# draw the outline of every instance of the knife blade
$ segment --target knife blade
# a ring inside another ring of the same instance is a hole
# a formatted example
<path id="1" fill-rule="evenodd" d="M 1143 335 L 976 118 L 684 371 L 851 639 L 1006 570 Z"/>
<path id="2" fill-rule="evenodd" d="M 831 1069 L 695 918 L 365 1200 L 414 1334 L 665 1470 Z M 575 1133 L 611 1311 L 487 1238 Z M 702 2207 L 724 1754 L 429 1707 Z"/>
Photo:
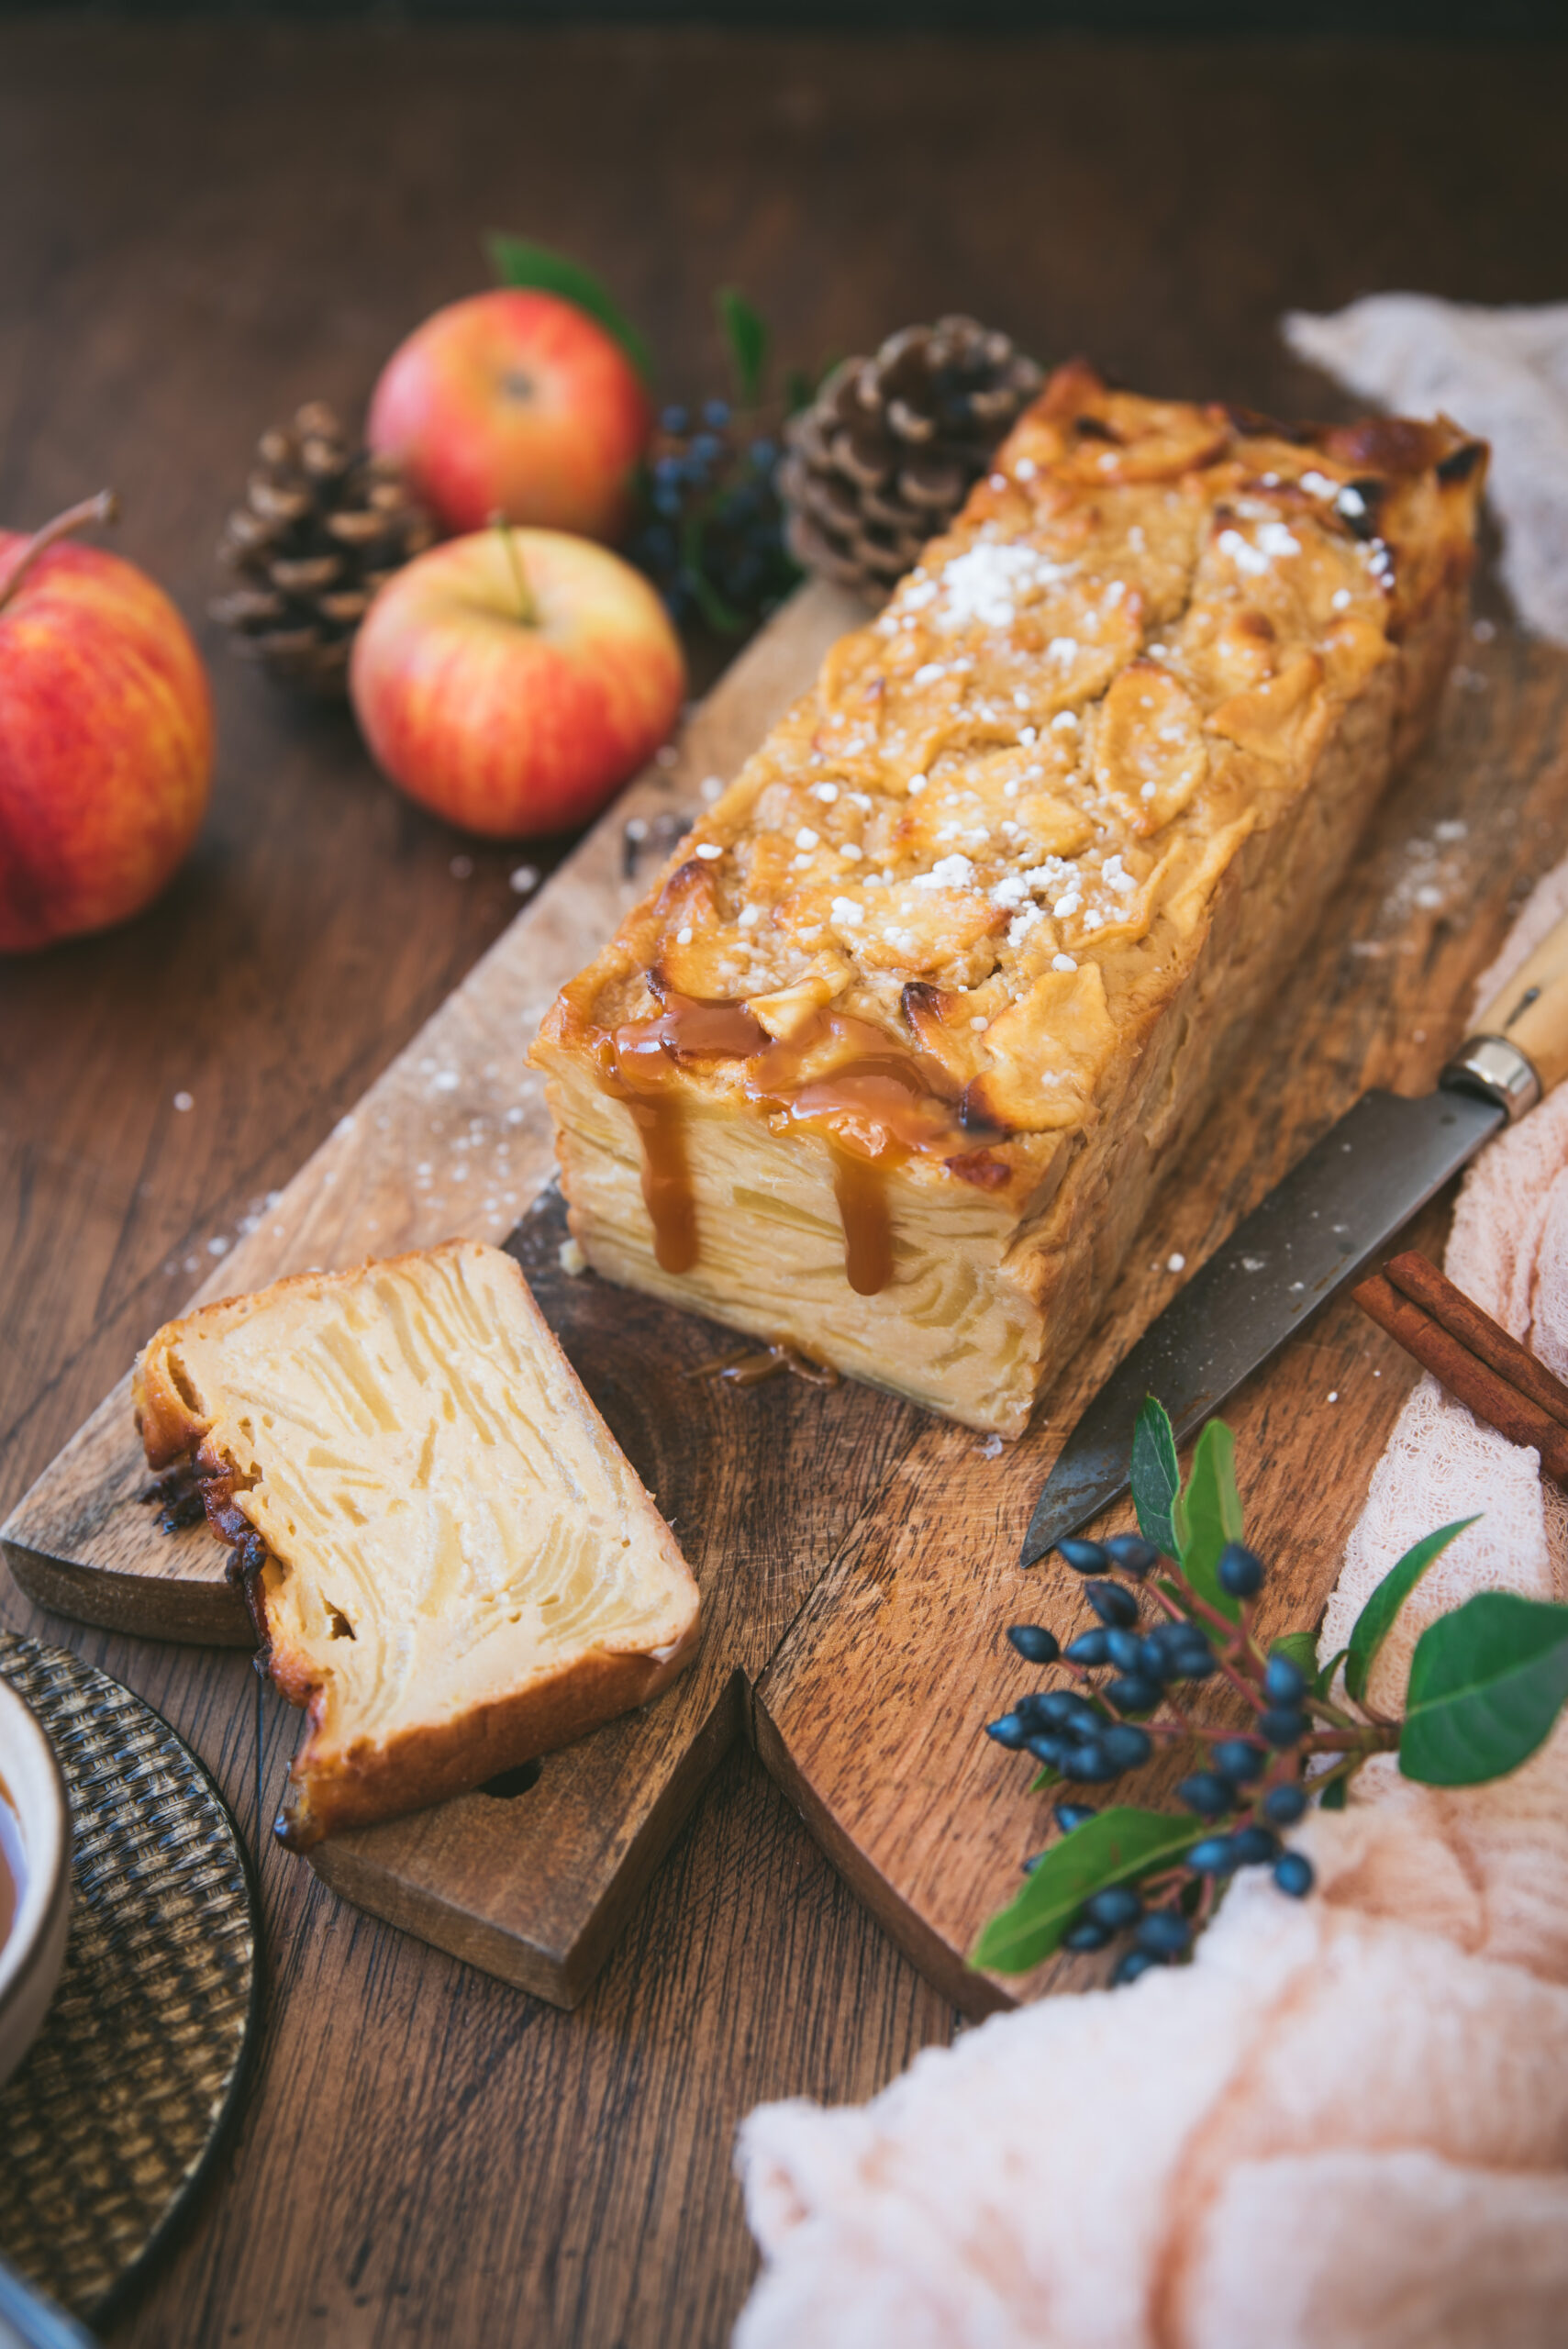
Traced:
<path id="1" fill-rule="evenodd" d="M 1430 1096 L 1410 1098 L 1370 1091 L 1318 1141 L 1187 1283 L 1123 1361 L 1081 1417 L 1039 1497 L 1023 1547 L 1022 1564 L 1031 1566 L 1062 1539 L 1128 1491 L 1130 1449 L 1137 1415 L 1150 1394 L 1165 1405 L 1179 1442 L 1397 1231 L 1508 1119 L 1496 1098 L 1443 1086 Z"/>
<path id="2" fill-rule="evenodd" d="M 1021 1552 L 1025 1567 L 1129 1489 L 1129 1467 L 1135 1419 L 1150 1394 L 1165 1405 L 1180 1443 L 1336 1289 L 1359 1272 L 1503 1124 L 1521 1116 L 1568 1074 L 1568 915 L 1563 915 L 1480 1009 L 1474 1030 L 1429 1096 L 1410 1098 L 1374 1091 L 1363 1096 L 1250 1214 L 1140 1340 L 1079 1419 L 1039 1497 Z"/>

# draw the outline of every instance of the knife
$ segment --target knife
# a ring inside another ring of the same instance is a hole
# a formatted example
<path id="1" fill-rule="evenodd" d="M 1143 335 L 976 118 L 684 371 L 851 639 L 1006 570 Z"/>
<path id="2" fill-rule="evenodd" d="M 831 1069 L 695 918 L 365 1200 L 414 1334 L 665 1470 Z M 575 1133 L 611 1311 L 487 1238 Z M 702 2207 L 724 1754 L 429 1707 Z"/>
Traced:
<path id="1" fill-rule="evenodd" d="M 1146 1397 L 1160 1398 L 1181 1442 L 1344 1283 L 1357 1275 L 1496 1131 L 1525 1113 L 1568 1072 L 1568 918 L 1566 915 L 1483 1008 L 1473 1031 L 1429 1096 L 1412 1098 L 1370 1090 L 1333 1126 L 1248 1216 L 1147 1330 L 1084 1411 L 1060 1455 L 1036 1505 L 1021 1553 L 1026 1568 L 1129 1489 L 1129 1465 L 1135 1422 Z"/>

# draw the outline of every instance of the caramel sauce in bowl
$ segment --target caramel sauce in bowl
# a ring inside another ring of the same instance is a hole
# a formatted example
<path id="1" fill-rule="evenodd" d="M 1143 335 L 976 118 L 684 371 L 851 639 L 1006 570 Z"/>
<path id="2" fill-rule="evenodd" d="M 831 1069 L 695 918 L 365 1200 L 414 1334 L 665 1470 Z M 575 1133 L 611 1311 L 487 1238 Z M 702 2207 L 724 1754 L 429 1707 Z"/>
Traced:
<path id="1" fill-rule="evenodd" d="M 71 1830 L 68 1800 L 56 1760 L 44 1731 L 28 1707 L 5 1679 L 0 1677 L 0 2085 L 16 2070 L 42 2021 L 63 1960 L 69 1909 Z"/>

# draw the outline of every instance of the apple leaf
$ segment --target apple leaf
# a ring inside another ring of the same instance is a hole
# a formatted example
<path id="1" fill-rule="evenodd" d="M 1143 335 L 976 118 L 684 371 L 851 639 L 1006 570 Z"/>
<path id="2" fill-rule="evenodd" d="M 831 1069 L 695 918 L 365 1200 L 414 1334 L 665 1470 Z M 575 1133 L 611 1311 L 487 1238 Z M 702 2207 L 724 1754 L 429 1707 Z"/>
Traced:
<path id="1" fill-rule="evenodd" d="M 1134 1433 L 1129 1477 L 1141 1536 L 1164 1554 L 1173 1557 L 1178 1553 L 1172 1512 L 1180 1489 L 1180 1476 L 1172 1423 L 1161 1402 L 1150 1395 L 1140 1410 Z"/>
<path id="2" fill-rule="evenodd" d="M 1114 1807 L 1084 1821 L 1046 1852 L 1014 1898 L 984 1926 L 970 1965 L 1008 1974 L 1027 1972 L 1053 1953 L 1085 1898 L 1110 1885 L 1135 1881 L 1174 1861 L 1210 1830 L 1202 1820 L 1129 1807 Z"/>
<path id="3" fill-rule="evenodd" d="M 1474 1785 L 1500 1777 L 1516 1769 L 1545 1741 L 1568 1697 L 1568 1606 L 1528 1599 L 1509 1592 L 1485 1591 L 1429 1625 L 1420 1637 L 1413 1659 L 1399 1753 L 1401 1774 L 1422 1783 L 1445 1786 Z"/>
<path id="4" fill-rule="evenodd" d="M 1240 1602 L 1222 1588 L 1218 1573 L 1218 1561 L 1227 1545 L 1243 1539 L 1243 1516 L 1234 1475 L 1234 1436 L 1227 1424 L 1213 1419 L 1203 1429 L 1195 1450 L 1191 1473 L 1181 1497 L 1174 1527 L 1182 1543 L 1181 1563 L 1190 1586 L 1213 1609 L 1233 1620 L 1240 1614 Z"/>
<path id="5" fill-rule="evenodd" d="M 1334 1780 L 1326 1790 L 1321 1799 L 1321 1809 L 1327 1811 L 1343 1810 L 1346 1807 L 1348 1792 L 1348 1778 L 1341 1777 Z"/>
<path id="6" fill-rule="evenodd" d="M 1408 1549 L 1374 1588 L 1357 1619 L 1346 1654 L 1346 1687 L 1349 1695 L 1358 1705 L 1363 1699 L 1372 1665 L 1403 1604 L 1424 1572 L 1459 1533 L 1478 1520 L 1474 1517 L 1449 1524 L 1428 1535 Z"/>
<path id="7" fill-rule="evenodd" d="M 595 273 L 568 257 L 535 242 L 506 232 L 492 231 L 485 239 L 486 251 L 497 280 L 505 286 L 548 292 L 578 306 L 603 327 L 622 346 L 646 382 L 652 380 L 653 367 L 650 347 Z"/>
<path id="8" fill-rule="evenodd" d="M 714 299 L 729 348 L 734 371 L 739 406 L 753 409 L 760 401 L 770 340 L 768 326 L 757 310 L 735 286 L 720 287 Z"/>

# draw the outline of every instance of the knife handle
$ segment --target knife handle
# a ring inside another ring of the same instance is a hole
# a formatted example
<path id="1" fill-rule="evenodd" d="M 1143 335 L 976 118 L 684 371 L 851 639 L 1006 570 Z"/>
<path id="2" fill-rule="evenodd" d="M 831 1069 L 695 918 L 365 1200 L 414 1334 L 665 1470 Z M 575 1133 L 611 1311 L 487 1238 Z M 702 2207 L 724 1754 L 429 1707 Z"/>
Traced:
<path id="1" fill-rule="evenodd" d="M 1520 1115 L 1568 1074 L 1568 917 L 1557 922 L 1523 964 L 1483 1007 L 1473 1030 L 1443 1080 L 1479 1085 L 1501 1098 L 1511 1119 Z"/>

